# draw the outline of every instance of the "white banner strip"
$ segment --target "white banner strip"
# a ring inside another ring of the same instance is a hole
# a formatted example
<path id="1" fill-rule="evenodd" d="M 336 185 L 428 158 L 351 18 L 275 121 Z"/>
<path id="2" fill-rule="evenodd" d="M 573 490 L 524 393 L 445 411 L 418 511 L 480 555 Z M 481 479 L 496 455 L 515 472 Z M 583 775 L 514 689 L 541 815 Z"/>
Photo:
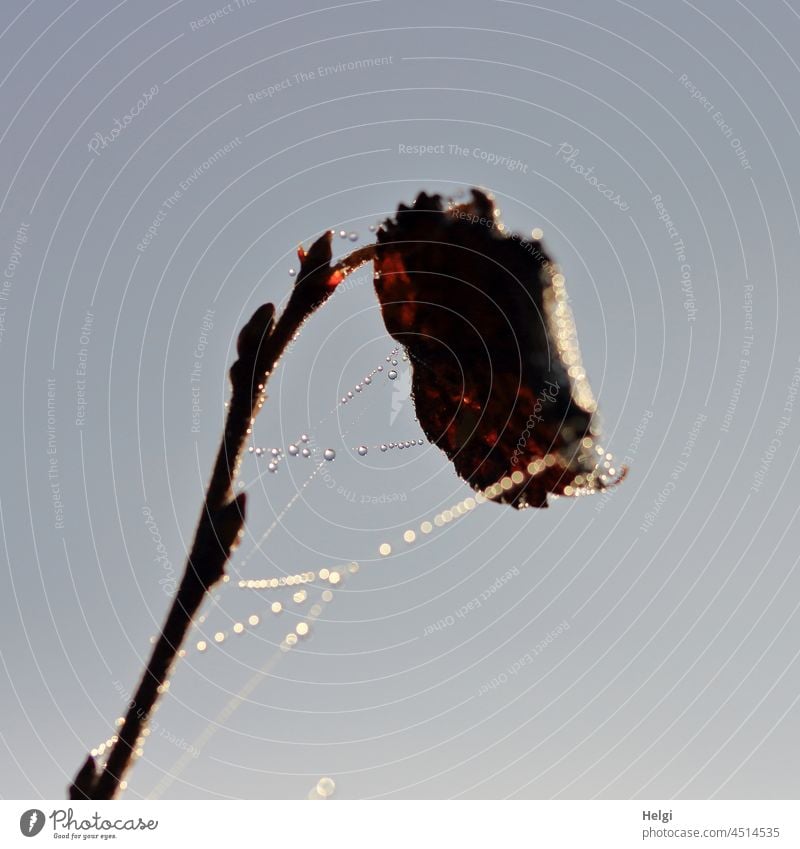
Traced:
<path id="1" fill-rule="evenodd" d="M 800 847 L 800 805 L 795 801 L 337 801 L 309 806 L 308 801 L 130 801 L 91 803 L 29 801 L 0 801 L 0 845 L 4 847 L 90 841 L 118 846 L 177 847 L 230 847 L 232 842 L 282 849 L 293 847 L 421 849 L 428 847 L 491 849 L 498 846 L 529 847 L 533 849 L 624 849 L 635 846 L 710 847 L 773 847 L 779 849 Z"/>

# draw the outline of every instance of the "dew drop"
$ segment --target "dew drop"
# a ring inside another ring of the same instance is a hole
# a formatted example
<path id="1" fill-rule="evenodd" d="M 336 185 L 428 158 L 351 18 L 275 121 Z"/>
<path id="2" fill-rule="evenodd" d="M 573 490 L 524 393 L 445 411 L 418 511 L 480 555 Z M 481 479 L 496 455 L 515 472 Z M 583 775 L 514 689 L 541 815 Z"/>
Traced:
<path id="1" fill-rule="evenodd" d="M 248 449 L 248 453 L 252 453 L 254 452 L 254 448 L 253 446 L 249 446 Z"/>
<path id="2" fill-rule="evenodd" d="M 362 386 L 361 384 L 356 384 L 354 388 L 355 390 L 355 392 L 361 392 L 363 387 Z"/>
<path id="3" fill-rule="evenodd" d="M 363 378 L 363 383 L 367 385 L 370 385 L 372 381 L 370 376 L 365 376 L 364 380 Z"/>
<path id="4" fill-rule="evenodd" d="M 311 450 L 306 447 L 304 447 L 301 451 L 301 455 L 306 458 L 310 457 L 311 452 L 309 451 Z"/>
<path id="5" fill-rule="evenodd" d="M 384 453 L 387 449 L 387 445 L 385 444 L 381 444 L 380 446 L 380 450 Z"/>
<path id="6" fill-rule="evenodd" d="M 267 467 L 269 471 L 273 473 L 277 471 L 278 467 L 278 465 L 274 462 L 270 462 Z"/>
<path id="7" fill-rule="evenodd" d="M 348 400 L 346 396 L 343 396 L 341 399 L 341 403 L 344 404 L 346 404 Z"/>
<path id="8" fill-rule="evenodd" d="M 294 444 L 290 444 L 288 447 L 288 453 L 292 456 L 297 456 L 297 455 L 299 451 L 298 447 Z"/>
<path id="9" fill-rule="evenodd" d="M 396 359 L 392 359 L 391 362 L 391 363 L 393 366 L 397 366 L 398 365 L 398 361 Z"/>
<path id="10" fill-rule="evenodd" d="M 339 233 L 340 238 L 344 239 L 345 238 L 347 237 L 347 231 L 343 230 L 340 230 Z"/>
<path id="11" fill-rule="evenodd" d="M 289 276 L 293 277 L 296 275 L 296 271 L 294 268 L 290 268 L 288 272 L 289 274 Z"/>
<path id="12" fill-rule="evenodd" d="M 378 365 L 377 367 L 377 371 L 380 372 L 384 371 L 383 370 L 383 366 L 382 365 Z"/>
<path id="13" fill-rule="evenodd" d="M 335 459 L 336 453 L 334 449 L 328 448 L 324 450 L 323 456 L 326 461 L 331 461 Z"/>
<path id="14" fill-rule="evenodd" d="M 369 228 L 368 228 L 370 232 L 375 232 L 377 228 L 376 229 L 376 225 L 369 225 Z"/>
<path id="15" fill-rule="evenodd" d="M 368 454 L 368 449 L 366 445 L 362 445 L 358 447 L 357 451 L 360 456 L 364 456 Z"/>
<path id="16" fill-rule="evenodd" d="M 399 374 L 393 369 L 389 371 L 387 377 L 391 380 L 395 380 Z"/>
<path id="17" fill-rule="evenodd" d="M 308 435 L 304 433 L 300 437 L 300 441 L 304 443 L 308 443 L 309 439 Z"/>
<path id="18" fill-rule="evenodd" d="M 277 458 L 280 454 L 280 452 L 278 448 L 273 448 L 269 450 L 271 455 L 272 456 Z"/>
<path id="19" fill-rule="evenodd" d="M 350 232 L 348 237 L 350 241 L 354 242 L 358 240 L 359 236 L 357 232 L 353 231 L 354 232 Z"/>
<path id="20" fill-rule="evenodd" d="M 255 455 L 259 457 L 263 454 L 263 449 L 259 447 L 256 447 L 254 451 Z"/>
<path id="21" fill-rule="evenodd" d="M 352 399 L 354 396 L 352 391 L 348 391 L 347 394 L 348 399 Z"/>
<path id="22" fill-rule="evenodd" d="M 335 791 L 335 783 L 330 777 L 323 777 L 317 782 L 316 789 L 317 794 L 323 798 L 329 798 Z"/>

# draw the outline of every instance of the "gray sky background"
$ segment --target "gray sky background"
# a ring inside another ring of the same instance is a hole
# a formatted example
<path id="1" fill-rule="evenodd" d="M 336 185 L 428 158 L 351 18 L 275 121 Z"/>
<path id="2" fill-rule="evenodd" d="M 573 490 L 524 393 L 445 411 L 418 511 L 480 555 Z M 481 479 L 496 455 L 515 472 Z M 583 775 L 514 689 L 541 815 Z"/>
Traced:
<path id="1" fill-rule="evenodd" d="M 422 189 L 450 193 L 480 184 L 493 192 L 510 229 L 538 229 L 565 272 L 584 361 L 602 412 L 607 448 L 630 463 L 629 477 L 611 496 L 556 501 L 550 510 L 518 512 L 489 503 L 423 537 L 419 524 L 472 494 L 431 445 L 381 453 L 376 445 L 422 436 L 402 387 L 381 373 L 345 407 L 336 401 L 390 354 L 368 270 L 361 271 L 306 327 L 274 377 L 254 445 L 285 448 L 305 431 L 317 458 L 284 458 L 276 475 L 251 454 L 241 474 L 250 495 L 247 535 L 231 564 L 232 580 L 206 606 L 127 790 L 130 798 L 304 798 L 322 775 L 335 779 L 338 797 L 792 798 L 800 792 L 795 752 L 800 708 L 797 446 L 800 426 L 799 219 L 791 188 L 798 185 L 800 6 L 795 2 L 443 2 L 267 3 L 20 2 L 3 4 L 0 44 L 0 201 L 2 438 L 0 655 L 0 796 L 60 798 L 86 752 L 111 736 L 167 607 L 170 578 L 181 570 L 219 436 L 237 331 L 258 304 L 287 296 L 297 245 L 332 227 L 360 235 Z M 290 589 L 239 590 L 237 581 L 307 571 L 318 574 L 299 603 Z M 285 654 L 278 645 L 321 604 L 307 637 Z M 336 587 L 318 578 L 320 569 L 346 570 Z M 327 446 L 338 456 L 308 480 Z M 399 146 L 440 146 L 418 156 Z"/>

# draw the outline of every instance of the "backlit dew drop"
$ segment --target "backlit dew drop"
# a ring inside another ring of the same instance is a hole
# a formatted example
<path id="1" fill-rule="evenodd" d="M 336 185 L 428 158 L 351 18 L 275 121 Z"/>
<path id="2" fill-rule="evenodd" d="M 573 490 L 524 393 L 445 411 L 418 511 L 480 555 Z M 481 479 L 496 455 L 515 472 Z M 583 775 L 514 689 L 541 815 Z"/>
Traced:
<path id="1" fill-rule="evenodd" d="M 316 786 L 316 792 L 320 797 L 325 798 L 332 796 L 335 791 L 335 783 L 330 777 L 323 777 L 318 782 Z"/>
<path id="2" fill-rule="evenodd" d="M 254 448 L 253 446 L 249 446 L 248 449 L 248 453 L 252 453 L 254 452 Z"/>
<path id="3" fill-rule="evenodd" d="M 255 613 L 248 618 L 248 621 L 251 626 L 255 626 L 259 624 L 259 618 Z"/>
<path id="4" fill-rule="evenodd" d="M 303 602 L 307 599 L 307 592 L 304 590 L 299 590 L 293 594 L 293 601 L 299 604 Z"/>
<path id="5" fill-rule="evenodd" d="M 202 652 L 206 650 L 207 646 L 207 645 L 206 641 L 202 640 L 201 640 L 197 642 L 196 647 L 199 652 Z"/>
<path id="6" fill-rule="evenodd" d="M 416 533 L 412 530 L 405 530 L 404 537 L 404 541 L 409 544 L 414 542 L 416 538 Z"/>
<path id="7" fill-rule="evenodd" d="M 234 624 L 233 629 L 234 633 L 241 634 L 244 630 L 244 625 L 240 622 L 238 622 Z"/>
<path id="8" fill-rule="evenodd" d="M 255 448 L 255 455 L 259 457 L 262 455 L 263 451 L 263 449 L 259 447 Z"/>
<path id="9" fill-rule="evenodd" d="M 541 240 L 543 237 L 543 230 L 540 228 L 534 228 L 531 235 L 534 240 Z"/>
<path id="10" fill-rule="evenodd" d="M 288 453 L 292 456 L 296 456 L 299 452 L 299 451 L 298 447 L 294 444 L 290 444 L 288 447 Z"/>
<path id="11" fill-rule="evenodd" d="M 326 461 L 331 461 L 335 459 L 336 453 L 334 449 L 328 448 L 324 450 L 323 456 Z"/>
<path id="12" fill-rule="evenodd" d="M 359 236 L 357 232 L 354 231 L 349 233 L 349 240 L 353 242 L 357 241 L 359 237 Z"/>
<path id="13" fill-rule="evenodd" d="M 390 544 L 386 543 L 382 543 L 379 547 L 379 553 L 383 556 L 387 556 L 391 554 L 392 549 Z"/>
<path id="14" fill-rule="evenodd" d="M 339 572 L 333 571 L 335 572 L 331 572 L 328 579 L 330 584 L 333 585 L 339 584 L 341 580 L 341 576 Z"/>
<path id="15" fill-rule="evenodd" d="M 302 456 L 306 458 L 310 457 L 311 453 L 310 449 L 306 447 L 304 447 L 300 452 Z"/>
<path id="16" fill-rule="evenodd" d="M 276 614 L 281 612 L 282 608 L 281 602 L 277 602 L 277 601 L 272 603 L 271 607 L 271 611 Z"/>
<path id="17" fill-rule="evenodd" d="M 320 598 L 326 603 L 331 601 L 333 597 L 333 593 L 329 590 L 324 590 Z"/>
<path id="18" fill-rule="evenodd" d="M 368 449 L 366 445 L 362 445 L 358 447 L 357 451 L 360 456 L 364 456 L 368 454 Z"/>
<path id="19" fill-rule="evenodd" d="M 214 638 L 215 642 L 219 643 L 223 642 L 225 638 L 225 634 L 222 632 L 216 632 L 214 636 Z"/>
<path id="20" fill-rule="evenodd" d="M 288 646 L 292 646 L 296 645 L 298 638 L 295 633 L 288 633 L 285 638 L 285 642 Z"/>
<path id="21" fill-rule="evenodd" d="M 347 238 L 347 231 L 343 230 L 340 230 L 339 233 L 340 238 L 345 239 L 343 238 Z"/>
<path id="22" fill-rule="evenodd" d="M 387 377 L 391 380 L 395 380 L 398 376 L 398 374 L 396 370 L 393 369 L 389 371 Z"/>
<path id="23" fill-rule="evenodd" d="M 309 631 L 309 624 L 305 622 L 301 622 L 297 624 L 295 629 L 297 634 L 301 636 L 307 635 Z"/>

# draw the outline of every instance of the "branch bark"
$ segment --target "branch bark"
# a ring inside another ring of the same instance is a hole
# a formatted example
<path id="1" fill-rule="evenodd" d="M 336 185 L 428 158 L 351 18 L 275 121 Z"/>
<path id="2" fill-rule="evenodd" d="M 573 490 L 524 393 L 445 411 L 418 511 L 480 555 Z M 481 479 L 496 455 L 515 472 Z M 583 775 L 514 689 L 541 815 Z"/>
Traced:
<path id="1" fill-rule="evenodd" d="M 274 306 L 270 303 L 260 306 L 240 332 L 237 342 L 238 358 L 229 371 L 232 390 L 225 427 L 185 570 L 172 605 L 105 765 L 98 765 L 90 754 L 76 775 L 68 792 L 71 799 L 115 799 L 144 739 L 143 733 L 165 687 L 181 646 L 207 593 L 225 575 L 225 566 L 242 533 L 245 519 L 246 495 L 234 496 L 234 485 L 240 466 L 245 446 L 256 416 L 264 401 L 267 381 L 287 346 L 309 316 L 330 297 L 338 284 L 351 272 L 374 257 L 374 245 L 362 247 L 331 267 L 331 236 L 329 232 L 318 239 L 307 252 L 299 248 L 300 269 L 296 283 L 284 311 L 276 323 Z"/>

